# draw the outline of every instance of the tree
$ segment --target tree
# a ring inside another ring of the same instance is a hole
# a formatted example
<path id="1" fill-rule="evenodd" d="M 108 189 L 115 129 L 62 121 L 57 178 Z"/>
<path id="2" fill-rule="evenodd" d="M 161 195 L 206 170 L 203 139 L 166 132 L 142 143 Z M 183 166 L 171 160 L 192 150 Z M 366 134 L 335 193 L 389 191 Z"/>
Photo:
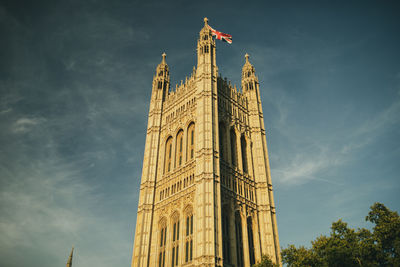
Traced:
<path id="1" fill-rule="evenodd" d="M 261 261 L 258 263 L 253 265 L 252 267 L 279 267 L 279 265 L 272 262 L 272 260 L 266 255 L 262 255 Z"/>
<path id="2" fill-rule="evenodd" d="M 289 245 L 289 247 L 283 250 L 282 251 L 282 258 L 284 263 L 288 263 L 290 267 L 291 266 L 296 267 L 319 266 L 323 266 L 323 265 L 319 256 L 313 250 L 305 248 L 304 246 L 299 246 L 301 247 L 297 248 L 293 245 Z"/>
<path id="3" fill-rule="evenodd" d="M 373 236 L 380 253 L 379 258 L 381 266 L 400 266 L 400 218 L 397 212 L 392 211 L 387 208 L 381 203 L 375 203 L 371 208 L 371 210 L 366 218 L 366 220 L 371 222 L 375 224 L 373 231 Z"/>
<path id="4" fill-rule="evenodd" d="M 372 207 L 366 220 L 375 224 L 372 234 L 369 230 L 363 228 L 355 230 L 348 227 L 347 223 L 343 222 L 342 220 L 332 223 L 330 236 L 326 236 L 322 235 L 312 242 L 312 247 L 308 249 L 302 246 L 297 248 L 293 245 L 289 245 L 288 248 L 282 250 L 282 261 L 289 266 L 297 267 L 298 266 L 400 266 L 400 218 L 397 212 L 391 211 L 380 203 L 375 203 Z"/>

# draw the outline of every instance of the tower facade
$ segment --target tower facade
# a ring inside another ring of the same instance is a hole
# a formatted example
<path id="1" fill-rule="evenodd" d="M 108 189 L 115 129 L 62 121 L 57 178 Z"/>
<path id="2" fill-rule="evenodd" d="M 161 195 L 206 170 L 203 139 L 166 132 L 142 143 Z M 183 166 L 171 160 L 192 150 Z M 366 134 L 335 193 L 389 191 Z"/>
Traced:
<path id="1" fill-rule="evenodd" d="M 226 80 L 219 77 L 216 62 L 216 46 L 205 18 L 205 24 L 200 32 L 197 44 L 197 65 L 190 76 L 173 91 L 170 91 L 170 75 L 165 53 L 157 68 L 153 80 L 142 174 L 132 261 L 132 267 L 145 266 L 250 266 L 260 260 L 262 255 L 266 254 L 275 262 L 280 263 L 280 252 L 271 180 L 258 78 L 247 54 L 242 71 L 241 91 L 239 91 Z"/>

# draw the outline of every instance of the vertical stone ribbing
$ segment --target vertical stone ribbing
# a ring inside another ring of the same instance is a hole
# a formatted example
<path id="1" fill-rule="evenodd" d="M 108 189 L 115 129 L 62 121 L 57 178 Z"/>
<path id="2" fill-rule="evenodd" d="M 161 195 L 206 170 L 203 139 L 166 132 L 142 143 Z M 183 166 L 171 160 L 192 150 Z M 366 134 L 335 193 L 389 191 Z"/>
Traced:
<path id="1" fill-rule="evenodd" d="M 177 85 L 175 91 L 169 91 L 170 84 L 169 71 L 164 53 L 153 80 L 153 87 L 150 105 L 136 228 L 132 260 L 132 266 L 159 266 L 160 253 L 165 254 L 165 266 L 171 266 L 174 247 L 179 246 L 178 265 L 193 266 L 250 266 L 250 261 L 259 261 L 262 254 L 268 254 L 276 262 L 280 263 L 279 244 L 263 117 L 258 82 L 255 71 L 246 54 L 246 62 L 242 70 L 242 92 L 239 91 L 227 81 L 218 76 L 218 69 L 216 63 L 216 47 L 206 18 L 205 24 L 200 32 L 197 44 L 197 65 L 193 70 L 192 75 Z M 173 221 L 180 221 L 180 239 L 173 241 Z M 188 234 L 187 219 L 193 214 L 193 233 Z M 182 152 L 178 149 L 179 145 L 177 137 L 179 132 L 183 133 Z M 194 129 L 194 152 L 192 157 L 191 129 Z M 222 214 L 230 219 L 227 224 L 222 224 Z M 166 156 L 171 163 L 170 169 L 166 168 Z M 181 164 L 177 164 L 178 154 L 183 156 Z M 224 254 L 223 244 L 228 246 L 228 254 Z M 166 237 L 161 236 L 165 226 L 167 230 Z M 166 240 L 165 245 L 160 246 L 161 237 Z M 228 226 L 228 231 L 223 232 L 222 225 Z M 219 124 L 223 124 L 223 130 L 219 133 Z M 229 255 L 229 259 L 224 259 L 224 255 Z M 227 238 L 230 242 L 222 242 Z"/>

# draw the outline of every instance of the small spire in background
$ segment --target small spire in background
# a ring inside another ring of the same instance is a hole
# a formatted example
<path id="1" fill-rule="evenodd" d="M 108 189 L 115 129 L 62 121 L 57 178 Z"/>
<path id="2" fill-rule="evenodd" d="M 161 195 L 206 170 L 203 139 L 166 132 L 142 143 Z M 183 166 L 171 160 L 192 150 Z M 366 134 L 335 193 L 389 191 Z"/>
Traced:
<path id="1" fill-rule="evenodd" d="M 68 260 L 68 261 L 66 265 L 66 267 L 72 267 L 72 263 L 73 255 L 74 248 L 73 246 Z"/>

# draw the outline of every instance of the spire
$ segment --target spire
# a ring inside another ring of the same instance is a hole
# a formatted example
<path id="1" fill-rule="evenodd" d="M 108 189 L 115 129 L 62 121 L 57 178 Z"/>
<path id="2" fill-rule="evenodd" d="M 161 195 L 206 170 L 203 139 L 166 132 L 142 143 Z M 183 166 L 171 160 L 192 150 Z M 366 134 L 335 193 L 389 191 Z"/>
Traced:
<path id="1" fill-rule="evenodd" d="M 162 53 L 162 58 L 161 62 L 157 66 L 155 75 L 153 78 L 153 92 L 156 92 L 155 93 L 151 95 L 156 99 L 165 99 L 165 98 L 168 94 L 169 89 L 170 77 L 168 64 L 166 62 L 166 52 Z"/>
<path id="2" fill-rule="evenodd" d="M 166 53 L 164 52 L 162 55 L 162 63 L 165 64 L 166 64 L 166 59 L 165 61 L 166 57 Z"/>
<path id="3" fill-rule="evenodd" d="M 245 63 L 242 69 L 242 79 L 252 76 L 255 74 L 255 70 L 252 64 L 250 63 L 249 58 L 249 54 L 246 53 L 245 56 Z"/>
<path id="4" fill-rule="evenodd" d="M 216 66 L 215 61 L 215 42 L 213 38 L 212 37 L 212 33 L 209 25 L 208 24 L 208 18 L 204 17 L 204 25 L 202 29 L 200 30 L 198 42 L 197 47 L 197 52 L 198 58 L 197 65 L 198 67 L 203 64 L 210 64 Z M 200 71 L 200 69 L 199 68 L 195 69 Z"/>
<path id="5" fill-rule="evenodd" d="M 246 53 L 245 56 L 245 63 L 243 67 L 243 71 L 245 68 L 251 68 L 253 67 L 249 60 L 249 56 L 250 57 L 248 53 Z"/>
<path id="6" fill-rule="evenodd" d="M 255 89 L 257 84 L 258 84 L 258 79 L 255 74 L 255 70 L 254 66 L 250 63 L 249 58 L 249 56 L 246 52 L 245 57 L 245 63 L 242 69 L 242 90 L 244 91 L 251 90 Z"/>
<path id="7" fill-rule="evenodd" d="M 160 76 L 164 76 L 164 74 L 168 75 L 169 73 L 168 66 L 166 62 L 166 55 L 165 51 L 162 55 L 162 59 L 160 63 L 161 64 L 158 64 L 156 72 L 156 75 Z"/>
<path id="8" fill-rule="evenodd" d="M 166 62 L 166 54 L 165 51 L 162 55 L 162 59 L 159 65 L 158 64 L 158 68 L 162 68 L 166 66 L 168 66 Z"/>
<path id="9" fill-rule="evenodd" d="M 68 261 L 66 265 L 66 267 L 72 267 L 72 263 L 73 255 L 74 248 L 73 246 L 68 260 Z"/>

